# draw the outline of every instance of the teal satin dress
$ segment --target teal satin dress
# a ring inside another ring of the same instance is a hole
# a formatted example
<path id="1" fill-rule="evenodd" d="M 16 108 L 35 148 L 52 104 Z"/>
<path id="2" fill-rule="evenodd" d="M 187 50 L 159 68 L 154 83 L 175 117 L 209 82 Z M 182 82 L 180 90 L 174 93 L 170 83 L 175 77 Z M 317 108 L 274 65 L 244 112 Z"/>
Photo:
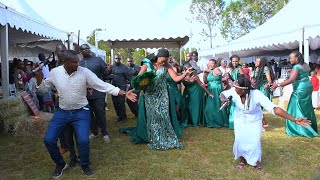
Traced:
<path id="1" fill-rule="evenodd" d="M 169 102 L 170 116 L 171 122 L 177 136 L 179 137 L 183 134 L 179 124 L 179 121 L 176 109 L 177 106 L 180 107 L 181 97 L 181 92 L 179 88 L 178 87 L 177 83 L 173 80 L 169 74 L 166 75 L 166 79 L 169 95 Z M 181 112 L 181 109 L 180 110 Z"/>
<path id="2" fill-rule="evenodd" d="M 224 109 L 220 112 L 218 112 L 221 102 L 219 97 L 221 92 L 223 91 L 222 82 L 221 83 L 222 76 L 220 75 L 214 76 L 211 70 L 211 72 L 207 75 L 207 84 L 208 84 L 207 88 L 210 93 L 214 95 L 214 99 L 209 96 L 206 97 L 204 112 L 204 119 L 205 121 L 204 126 L 209 127 L 217 128 L 224 127 L 228 128 L 229 126 L 229 121 L 227 113 L 227 109 Z"/>
<path id="3" fill-rule="evenodd" d="M 267 76 L 266 78 L 266 73 L 270 72 L 270 70 L 268 69 L 266 70 L 264 70 L 263 74 L 263 78 L 259 85 L 257 85 L 256 89 L 260 90 L 262 93 L 272 101 L 272 94 L 270 88 L 266 88 L 268 89 L 264 88 L 264 86 L 267 82 L 268 84 Z M 255 72 L 254 77 L 257 78 L 258 74 L 259 73 Z"/>
<path id="4" fill-rule="evenodd" d="M 204 123 L 203 112 L 204 104 L 204 100 L 205 96 L 204 91 L 200 85 L 196 82 L 188 82 L 184 81 L 183 83 L 185 87 L 183 94 L 181 103 L 182 119 L 180 125 L 184 128 L 191 126 L 192 127 L 205 124 Z"/>
<path id="5" fill-rule="evenodd" d="M 228 107 L 229 111 L 228 109 L 229 115 L 229 129 L 233 130 L 234 128 L 234 116 L 235 106 L 234 102 L 231 102 L 229 108 Z M 239 71 L 239 67 L 236 68 L 230 72 L 230 74 L 232 78 L 234 81 L 237 80 L 240 74 Z"/>
<path id="6" fill-rule="evenodd" d="M 301 117 L 305 117 L 311 121 L 312 125 L 306 128 L 299 125 L 289 120 L 286 120 L 286 134 L 293 136 L 304 136 L 310 138 L 318 136 L 317 129 L 317 123 L 315 114 L 313 109 L 312 102 L 312 92 L 313 88 L 308 76 L 310 71 L 305 71 L 300 65 L 296 65 L 292 68 L 299 71 L 299 74 L 296 80 L 292 83 L 293 87 L 293 92 L 290 98 L 288 105 L 287 112 L 293 116 L 298 118 Z"/>

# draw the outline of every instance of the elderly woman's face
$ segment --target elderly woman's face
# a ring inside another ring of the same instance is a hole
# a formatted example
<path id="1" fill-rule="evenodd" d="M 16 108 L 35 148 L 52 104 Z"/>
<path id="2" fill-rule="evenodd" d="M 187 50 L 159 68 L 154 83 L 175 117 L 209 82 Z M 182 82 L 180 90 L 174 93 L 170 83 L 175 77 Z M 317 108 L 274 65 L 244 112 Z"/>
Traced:
<path id="1" fill-rule="evenodd" d="M 224 58 L 222 61 L 221 59 L 221 65 L 222 67 L 226 67 L 227 66 L 227 62 Z"/>

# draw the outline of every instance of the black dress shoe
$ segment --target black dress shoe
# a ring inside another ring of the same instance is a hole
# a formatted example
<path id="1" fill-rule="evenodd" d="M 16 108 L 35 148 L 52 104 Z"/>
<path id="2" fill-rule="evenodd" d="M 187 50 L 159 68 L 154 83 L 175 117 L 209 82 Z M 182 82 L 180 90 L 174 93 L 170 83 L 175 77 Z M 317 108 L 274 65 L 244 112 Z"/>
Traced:
<path id="1" fill-rule="evenodd" d="M 93 177 L 95 174 L 91 169 L 89 166 L 82 166 L 82 169 L 86 176 L 89 177 Z"/>

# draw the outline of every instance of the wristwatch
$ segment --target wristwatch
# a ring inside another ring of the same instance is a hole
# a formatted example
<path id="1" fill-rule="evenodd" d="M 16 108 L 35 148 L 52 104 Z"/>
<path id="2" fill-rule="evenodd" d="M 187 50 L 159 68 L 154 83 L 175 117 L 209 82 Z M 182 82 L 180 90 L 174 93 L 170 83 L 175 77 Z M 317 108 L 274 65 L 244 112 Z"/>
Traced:
<path id="1" fill-rule="evenodd" d="M 126 91 L 123 91 L 123 96 L 127 95 L 126 94 Z"/>

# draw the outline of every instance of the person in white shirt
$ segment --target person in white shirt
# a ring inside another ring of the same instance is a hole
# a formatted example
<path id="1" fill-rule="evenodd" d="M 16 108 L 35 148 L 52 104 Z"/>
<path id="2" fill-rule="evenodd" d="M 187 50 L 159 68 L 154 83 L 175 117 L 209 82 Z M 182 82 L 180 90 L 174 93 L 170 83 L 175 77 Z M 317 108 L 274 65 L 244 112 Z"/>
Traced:
<path id="1" fill-rule="evenodd" d="M 221 102 L 223 103 L 230 100 L 230 96 L 235 105 L 234 126 L 234 131 L 235 139 L 233 148 L 233 152 L 236 159 L 240 158 L 240 162 L 237 167 L 238 171 L 242 170 L 246 164 L 253 166 L 258 170 L 262 169 L 261 160 L 262 151 L 261 146 L 262 122 L 263 112 L 261 106 L 266 110 L 272 114 L 277 115 L 290 120 L 302 126 L 308 126 L 312 122 L 304 118 L 296 118 L 291 115 L 287 113 L 282 109 L 276 106 L 262 93 L 258 90 L 252 88 L 250 80 L 249 80 L 242 75 L 241 74 L 234 83 L 234 87 L 227 91 L 223 91 L 220 95 Z"/>
<path id="2" fill-rule="evenodd" d="M 227 66 L 227 61 L 226 60 L 222 58 L 218 58 L 217 61 L 217 65 L 222 74 L 223 77 L 226 72 Z"/>
<path id="3" fill-rule="evenodd" d="M 99 91 L 111 94 L 115 96 L 125 96 L 132 101 L 136 101 L 136 95 L 131 91 L 125 92 L 114 86 L 99 79 L 93 72 L 86 68 L 79 66 L 79 56 L 74 50 L 67 50 L 62 53 L 64 64 L 51 70 L 47 78 L 43 80 L 43 75 L 41 71 L 35 72 L 37 81 L 38 89 L 44 92 L 48 91 L 54 86 L 57 90 L 59 94 L 59 109 L 54 114 L 44 138 L 44 142 L 52 159 L 56 164 L 56 168 L 53 174 L 54 179 L 62 175 L 64 169 L 68 167 L 60 153 L 57 144 L 58 137 L 66 125 L 70 124 L 76 130 L 77 143 L 79 147 L 80 163 L 83 170 L 86 176 L 93 176 L 94 174 L 89 166 L 89 151 L 90 153 L 89 142 L 90 116 L 89 108 L 87 107 L 88 103 L 86 96 L 87 92 L 87 87 L 91 87 Z"/>
<path id="4" fill-rule="evenodd" d="M 43 77 L 46 78 L 48 77 L 49 73 L 49 67 L 47 63 L 46 65 L 41 68 L 42 69 Z M 38 53 L 38 57 L 40 61 L 40 63 L 46 63 L 44 62 L 48 60 L 46 58 L 44 54 L 45 53 L 40 53 L 39 55 Z"/>

